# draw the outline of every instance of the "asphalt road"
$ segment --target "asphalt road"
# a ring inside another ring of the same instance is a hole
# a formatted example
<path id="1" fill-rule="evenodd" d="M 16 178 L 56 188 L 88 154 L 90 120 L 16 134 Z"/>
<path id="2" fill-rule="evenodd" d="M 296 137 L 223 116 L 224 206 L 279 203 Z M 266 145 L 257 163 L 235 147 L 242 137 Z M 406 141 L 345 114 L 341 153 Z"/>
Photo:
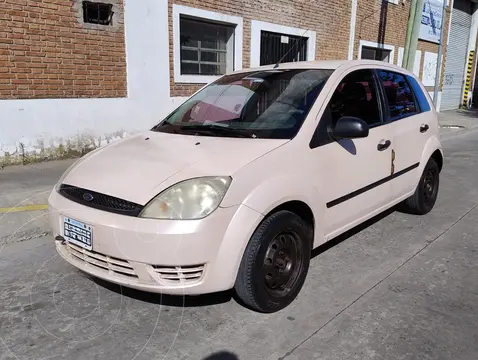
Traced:
<path id="1" fill-rule="evenodd" d="M 443 142 L 446 156 L 438 203 L 431 215 L 419 217 L 392 212 L 383 215 L 315 252 L 307 280 L 299 297 L 291 306 L 279 313 L 268 315 L 258 314 L 243 308 L 227 293 L 195 298 L 172 297 L 148 294 L 117 287 L 87 277 L 56 256 L 50 235 L 24 241 L 15 241 L 3 246 L 0 252 L 0 360 L 21 359 L 223 359 L 259 359 L 263 360 L 292 359 L 475 359 L 478 352 L 478 211 L 478 134 L 476 130 L 466 132 L 445 134 Z M 32 182 L 44 182 L 46 191 L 55 183 L 40 176 Z M 10 172 L 0 182 L 0 191 L 4 191 L 8 179 L 17 177 Z M 11 230 L 11 224 L 4 228 L 0 222 L 0 231 Z"/>
<path id="2" fill-rule="evenodd" d="M 73 160 L 63 160 L 61 161 L 49 162 L 26 166 L 27 167 L 20 166 L 8 167 L 0 171 L 0 248 L 3 244 L 28 240 L 47 235 L 49 231 L 47 220 L 44 211 L 2 213 L 1 209 L 5 209 L 13 207 L 20 207 L 28 205 L 37 205 L 46 204 L 48 196 L 55 184 Z"/>

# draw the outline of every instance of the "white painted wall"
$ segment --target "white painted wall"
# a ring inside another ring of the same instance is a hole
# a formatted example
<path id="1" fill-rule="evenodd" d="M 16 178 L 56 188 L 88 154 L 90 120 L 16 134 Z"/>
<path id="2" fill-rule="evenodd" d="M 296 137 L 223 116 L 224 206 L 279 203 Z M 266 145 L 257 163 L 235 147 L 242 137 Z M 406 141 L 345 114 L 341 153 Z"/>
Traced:
<path id="1" fill-rule="evenodd" d="M 137 130 L 148 129 L 173 109 L 174 105 L 184 100 L 184 98 L 170 98 L 169 70 L 168 5 L 166 0 L 125 0 L 125 29 L 127 64 L 128 98 L 100 99 L 59 99 L 25 100 L 0 100 L 0 158 L 6 151 L 13 153 L 21 141 L 30 152 L 39 141 L 43 141 L 46 147 L 62 140 L 73 139 L 80 135 L 99 137 L 119 132 L 133 132 Z"/>
<path id="2" fill-rule="evenodd" d="M 437 104 L 436 108 L 437 112 L 440 112 L 441 104 L 442 95 L 442 91 L 439 91 L 438 93 L 437 100 Z M 432 91 L 428 92 L 428 93 L 431 99 L 433 100 L 434 96 L 434 92 Z"/>
<path id="3" fill-rule="evenodd" d="M 420 50 L 417 50 L 415 54 L 415 58 L 414 63 L 413 72 L 418 78 L 420 71 L 421 67 L 421 63 L 422 53 Z M 397 65 L 403 67 L 402 65 L 403 63 L 404 49 L 403 47 L 399 47 L 397 57 Z"/>
<path id="4" fill-rule="evenodd" d="M 435 85 L 436 71 L 438 58 L 438 54 L 437 53 L 429 52 L 425 52 L 424 57 L 423 70 L 422 81 L 425 86 L 429 86 L 430 87 Z"/>

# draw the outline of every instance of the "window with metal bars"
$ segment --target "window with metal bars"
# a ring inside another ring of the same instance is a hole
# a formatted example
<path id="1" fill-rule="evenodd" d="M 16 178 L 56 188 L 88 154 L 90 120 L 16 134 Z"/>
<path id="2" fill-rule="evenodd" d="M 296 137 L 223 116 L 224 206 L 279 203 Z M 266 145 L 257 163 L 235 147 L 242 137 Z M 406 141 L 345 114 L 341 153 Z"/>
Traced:
<path id="1" fill-rule="evenodd" d="M 229 71 L 233 71 L 233 56 L 234 26 L 231 26 L 199 20 L 181 17 L 180 22 L 180 29 L 181 49 L 180 53 L 181 65 L 181 74 L 188 75 L 222 75 Z"/>
<path id="2" fill-rule="evenodd" d="M 97 24 L 102 25 L 112 25 L 113 9 L 113 5 L 111 4 L 87 1 L 83 1 L 83 19 L 85 23 Z"/>
<path id="3" fill-rule="evenodd" d="M 274 64 L 281 61 L 281 63 L 301 61 L 305 61 L 307 58 L 307 42 L 308 38 L 277 33 L 266 31 L 261 31 L 261 38 L 260 66 Z"/>

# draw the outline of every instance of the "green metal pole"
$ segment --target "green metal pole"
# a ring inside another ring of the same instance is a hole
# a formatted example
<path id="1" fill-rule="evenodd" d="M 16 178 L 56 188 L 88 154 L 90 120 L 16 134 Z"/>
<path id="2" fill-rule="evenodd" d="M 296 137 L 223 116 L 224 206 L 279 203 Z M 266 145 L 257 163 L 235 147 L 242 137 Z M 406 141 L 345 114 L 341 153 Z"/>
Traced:
<path id="1" fill-rule="evenodd" d="M 423 12 L 424 0 L 416 0 L 416 7 L 414 21 L 412 31 L 410 38 L 410 41 L 408 55 L 408 59 L 406 65 L 406 69 L 413 72 L 416 50 L 417 52 L 418 39 L 420 30 L 422 13 Z"/>
<path id="2" fill-rule="evenodd" d="M 409 16 L 407 28 L 406 39 L 404 48 L 404 52 L 402 62 L 402 67 L 407 68 L 409 49 L 410 51 L 410 41 L 414 23 L 415 17 L 417 0 L 412 0 L 410 7 L 410 11 Z"/>

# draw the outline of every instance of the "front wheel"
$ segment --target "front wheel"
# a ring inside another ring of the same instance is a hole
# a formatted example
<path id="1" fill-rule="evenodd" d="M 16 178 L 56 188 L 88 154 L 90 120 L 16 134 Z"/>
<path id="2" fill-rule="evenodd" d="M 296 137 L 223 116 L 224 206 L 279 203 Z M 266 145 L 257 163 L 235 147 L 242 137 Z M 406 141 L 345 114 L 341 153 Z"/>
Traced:
<path id="1" fill-rule="evenodd" d="M 435 160 L 431 158 L 425 167 L 415 192 L 410 198 L 406 199 L 402 205 L 403 211 L 411 214 L 422 215 L 429 213 L 433 208 L 436 202 L 439 188 L 439 168 Z"/>
<path id="2" fill-rule="evenodd" d="M 297 215 L 288 211 L 280 211 L 267 217 L 255 231 L 247 246 L 242 259 L 234 288 L 237 295 L 244 304 L 254 310 L 267 313 L 276 312 L 286 307 L 295 299 L 302 287 L 308 271 L 310 259 L 312 242 L 312 228 Z"/>

